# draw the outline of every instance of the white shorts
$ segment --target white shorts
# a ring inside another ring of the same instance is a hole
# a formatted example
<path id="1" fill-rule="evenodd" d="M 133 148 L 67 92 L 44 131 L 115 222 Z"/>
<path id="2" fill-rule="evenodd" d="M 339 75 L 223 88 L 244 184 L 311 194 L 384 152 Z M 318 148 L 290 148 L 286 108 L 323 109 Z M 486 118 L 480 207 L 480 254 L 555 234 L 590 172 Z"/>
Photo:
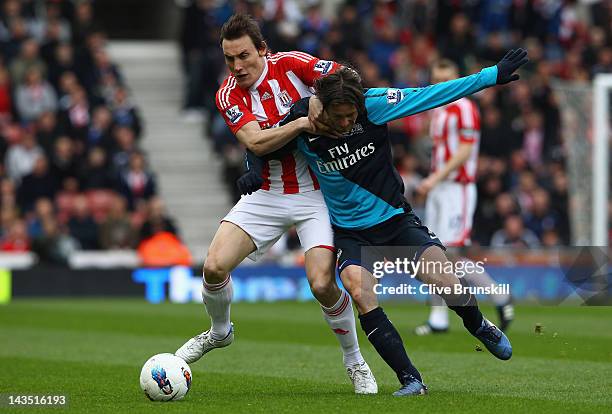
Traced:
<path id="1" fill-rule="evenodd" d="M 434 232 L 445 246 L 459 246 L 469 245 L 474 213 L 476 208 L 477 194 L 475 183 L 464 184 L 448 181 L 443 181 L 433 188 L 428 195 L 425 208 L 425 222 L 427 227 Z"/>
<path id="2" fill-rule="evenodd" d="M 242 228 L 251 237 L 257 249 L 248 257 L 256 262 L 292 225 L 296 226 L 298 236 L 305 252 L 319 245 L 333 250 L 333 234 L 326 205 L 322 194 L 319 190 L 293 194 L 282 194 L 274 192 L 260 190 L 249 195 L 243 196 L 222 221 L 228 221 Z"/>

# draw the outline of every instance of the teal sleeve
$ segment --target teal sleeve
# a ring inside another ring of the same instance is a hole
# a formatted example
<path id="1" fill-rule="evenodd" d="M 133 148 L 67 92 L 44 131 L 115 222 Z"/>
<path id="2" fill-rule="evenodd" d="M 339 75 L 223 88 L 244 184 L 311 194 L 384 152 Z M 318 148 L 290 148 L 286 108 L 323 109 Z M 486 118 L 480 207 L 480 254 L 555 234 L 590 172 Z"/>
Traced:
<path id="1" fill-rule="evenodd" d="M 391 121 L 444 105 L 496 84 L 497 74 L 497 66 L 490 66 L 475 74 L 457 79 L 420 88 L 407 88 L 403 89 L 391 88 L 369 88 L 365 94 L 365 104 L 369 120 L 376 124 L 381 125 Z"/>

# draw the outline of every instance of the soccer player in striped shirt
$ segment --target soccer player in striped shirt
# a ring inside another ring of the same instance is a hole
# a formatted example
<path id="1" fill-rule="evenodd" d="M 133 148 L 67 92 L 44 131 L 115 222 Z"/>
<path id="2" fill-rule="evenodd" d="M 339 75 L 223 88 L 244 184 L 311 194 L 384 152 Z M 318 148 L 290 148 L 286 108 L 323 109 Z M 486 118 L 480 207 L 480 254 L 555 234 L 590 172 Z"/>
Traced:
<path id="1" fill-rule="evenodd" d="M 305 252 L 305 269 L 312 292 L 321 305 L 323 316 L 340 343 L 343 353 L 343 362 L 357 394 L 377 394 L 376 381 L 359 348 L 351 299 L 347 292 L 339 289 L 335 280 L 335 253 L 329 216 L 317 180 L 301 154 L 293 150 L 280 159 L 267 162 L 263 168 L 262 190 L 242 198 L 223 219 L 210 245 L 204 266 L 203 297 L 206 309 L 211 319 L 211 328 L 189 340 L 175 354 L 191 364 L 213 349 L 227 346 L 233 342 L 234 333 L 230 318 L 230 306 L 233 291 L 230 272 L 247 257 L 255 261 L 259 258 L 294 224 Z M 247 16 L 238 14 L 231 17 L 221 28 L 221 45 L 230 74 L 216 93 L 216 104 L 225 121 L 240 142 L 255 153 L 270 152 L 281 147 L 312 126 L 306 116 L 281 127 L 276 126 L 289 111 L 294 102 L 313 94 L 312 87 L 316 79 L 334 71 L 339 67 L 338 63 L 318 59 L 303 52 L 270 53 L 256 22 Z"/>

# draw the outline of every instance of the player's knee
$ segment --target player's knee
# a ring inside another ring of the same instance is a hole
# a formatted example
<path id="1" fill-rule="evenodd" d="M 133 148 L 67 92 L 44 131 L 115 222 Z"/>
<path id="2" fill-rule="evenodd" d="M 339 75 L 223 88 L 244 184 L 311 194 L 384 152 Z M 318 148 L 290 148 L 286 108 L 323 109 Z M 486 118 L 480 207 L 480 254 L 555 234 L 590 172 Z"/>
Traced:
<path id="1" fill-rule="evenodd" d="M 345 288 L 349 293 L 355 302 L 359 303 L 363 296 L 363 292 L 361 280 L 361 273 L 359 270 L 353 269 L 349 267 L 342 272 L 341 276 L 343 284 Z"/>
<path id="2" fill-rule="evenodd" d="M 219 283 L 223 281 L 227 276 L 229 269 L 225 269 L 224 267 L 215 255 L 208 255 L 205 261 L 203 269 L 204 278 L 206 282 L 211 283 Z"/>
<path id="3" fill-rule="evenodd" d="M 310 287 L 311 291 L 315 297 L 320 300 L 322 298 L 326 298 L 332 294 L 337 288 L 334 282 L 320 278 L 310 282 Z"/>

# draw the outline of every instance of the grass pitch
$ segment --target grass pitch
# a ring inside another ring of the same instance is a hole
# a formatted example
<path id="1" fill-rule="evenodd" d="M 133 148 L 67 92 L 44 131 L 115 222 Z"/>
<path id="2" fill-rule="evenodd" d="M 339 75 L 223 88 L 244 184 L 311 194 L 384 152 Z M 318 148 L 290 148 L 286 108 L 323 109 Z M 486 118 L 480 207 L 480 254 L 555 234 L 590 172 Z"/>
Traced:
<path id="1" fill-rule="evenodd" d="M 230 347 L 212 352 L 191 366 L 194 380 L 191 390 L 184 400 L 168 403 L 154 403 L 147 400 L 139 388 L 138 379 L 142 364 L 153 354 L 174 351 L 189 337 L 207 328 L 209 323 L 201 305 L 151 305 L 139 300 L 17 300 L 0 308 L 0 395 L 62 394 L 69 397 L 67 408 L 32 407 L 24 408 L 0 407 L 0 412 L 45 411 L 134 413 L 147 411 L 228 413 L 233 412 L 341 412 L 388 413 L 392 412 L 447 413 L 535 412 L 542 413 L 612 412 L 612 307 L 559 307 L 517 306 L 517 319 L 508 333 L 515 349 L 512 361 L 498 361 L 487 352 L 476 352 L 477 340 L 463 330 L 457 317 L 452 316 L 452 333 L 422 338 L 411 335 L 411 329 L 426 318 L 427 308 L 421 305 L 387 304 L 383 307 L 402 335 L 410 356 L 431 389 L 426 397 L 394 398 L 390 394 L 398 388 L 397 380 L 360 332 L 361 348 L 379 383 L 379 394 L 375 396 L 355 396 L 343 368 L 340 350 L 314 303 L 235 304 L 232 308 L 237 340 Z M 492 308 L 484 307 L 485 313 L 496 322 Z M 542 324 L 541 334 L 535 332 L 535 324 Z"/>

